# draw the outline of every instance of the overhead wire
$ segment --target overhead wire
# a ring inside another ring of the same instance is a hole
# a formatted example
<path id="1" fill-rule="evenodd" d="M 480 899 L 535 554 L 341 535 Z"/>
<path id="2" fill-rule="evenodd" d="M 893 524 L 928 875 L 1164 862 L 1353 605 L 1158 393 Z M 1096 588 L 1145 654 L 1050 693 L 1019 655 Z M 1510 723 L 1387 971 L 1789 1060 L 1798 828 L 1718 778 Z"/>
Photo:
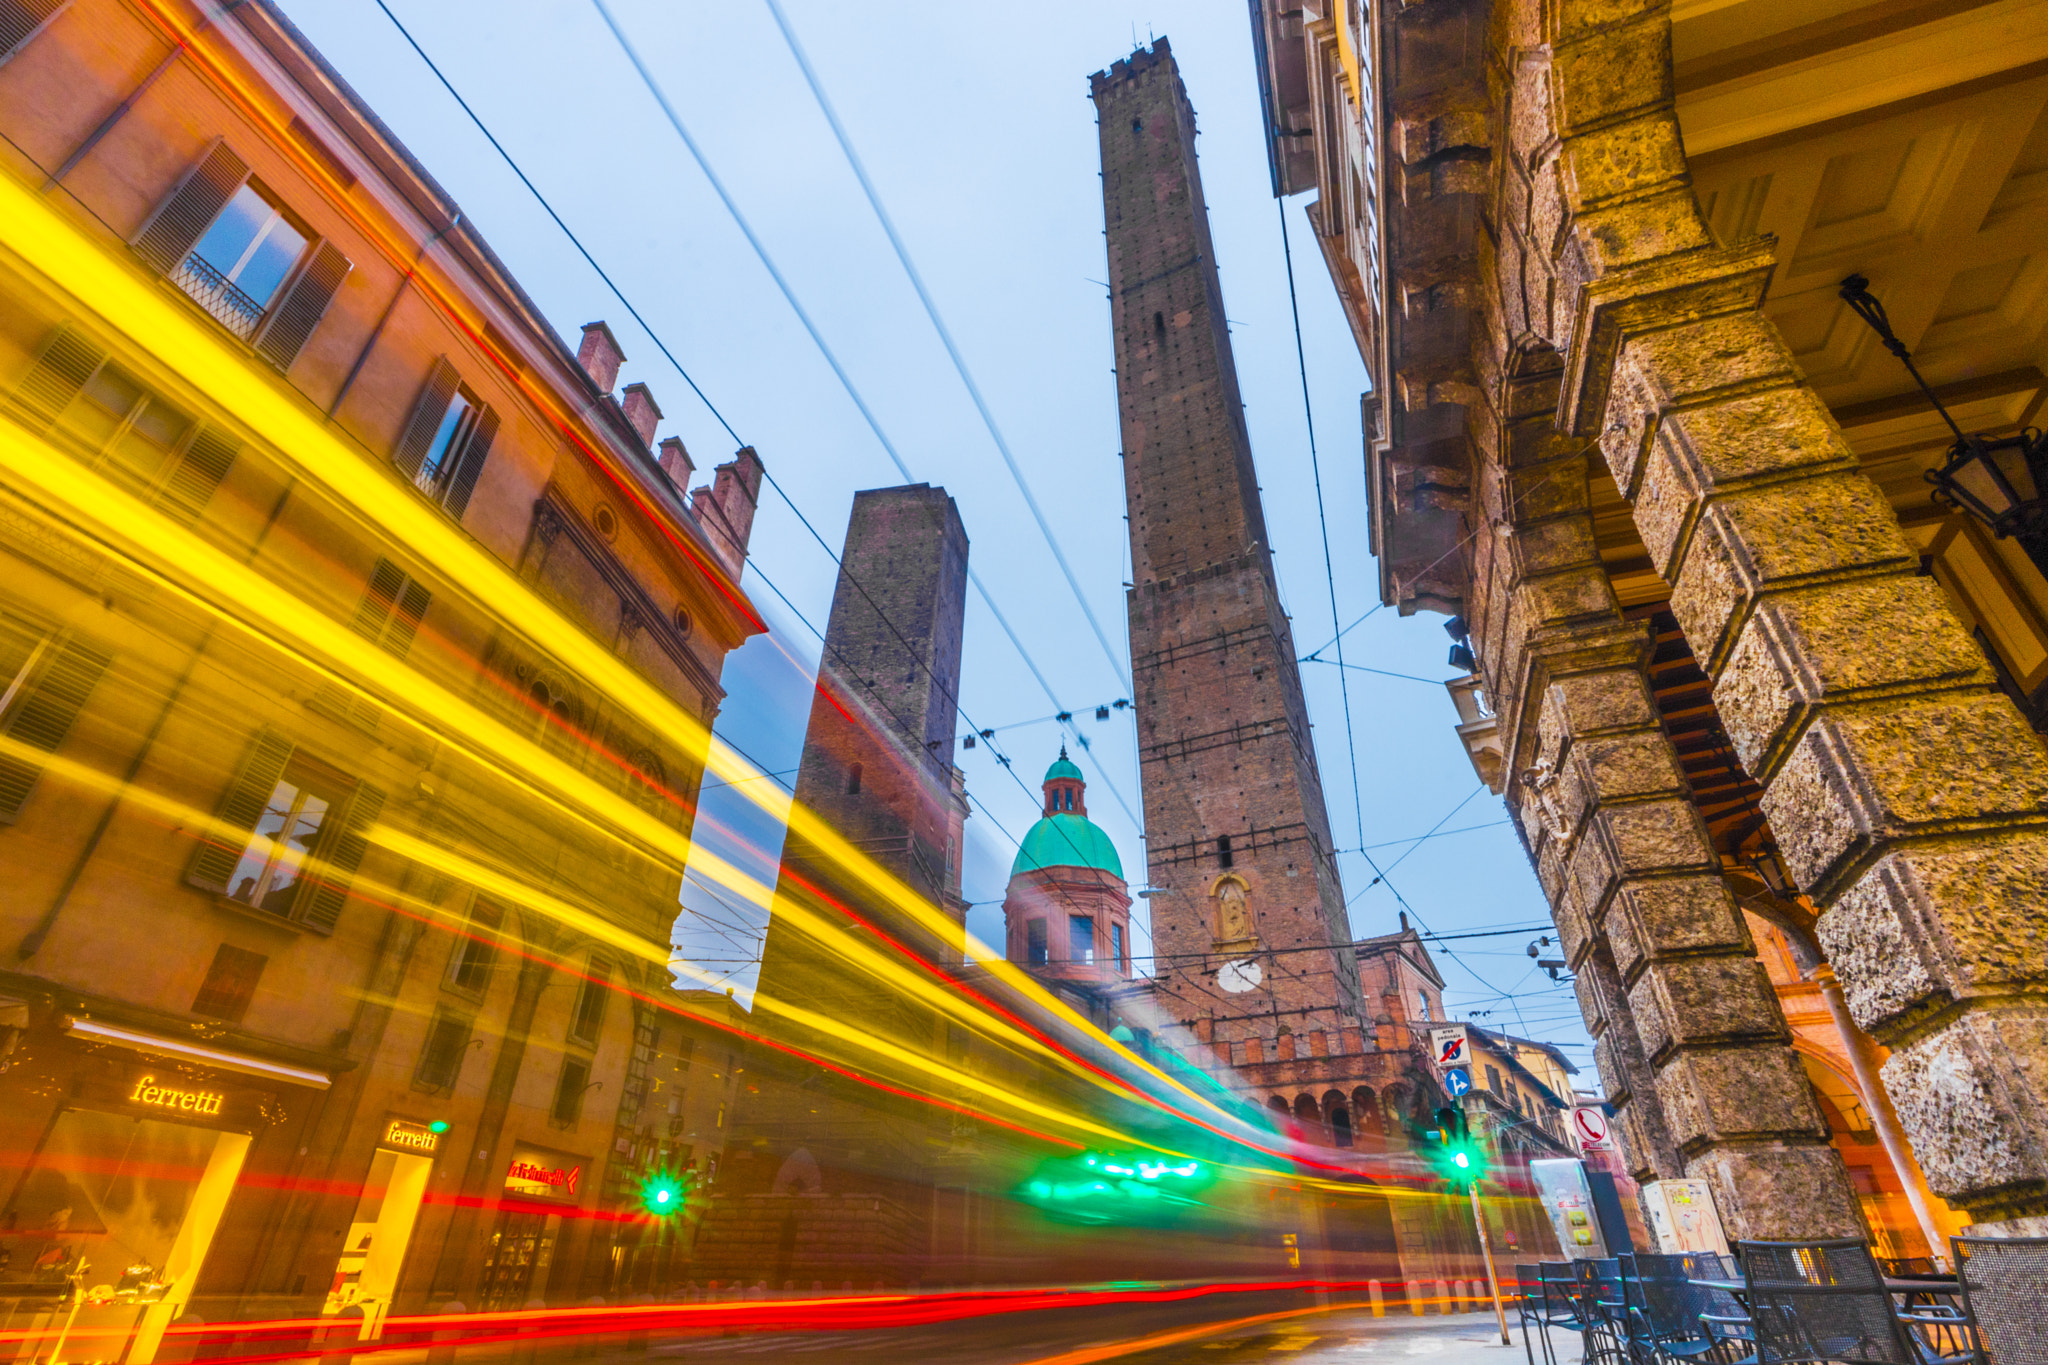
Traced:
<path id="1" fill-rule="evenodd" d="M 603 0 L 591 1 L 631 65 L 759 260 L 893 464 L 907 482 L 918 481 L 839 358 L 719 176 L 634 45 Z M 969 566 L 969 579 L 1037 682 L 1060 711 L 1066 708 L 974 568 Z M 1125 813 L 1142 829 L 1142 821 L 1098 762 L 1098 772 Z M 1099 640 L 1109 646 L 1069 569 L 1067 577 Z M 1026 488 L 1025 495 L 1050 542 L 1052 538 L 1035 501 Z M 795 504 L 771 477 L 776 492 L 796 512 Z M 1113 666 L 1113 672 L 1128 690 L 1129 680 Z M 1065 561 L 1055 541 L 1051 543 L 1064 569 Z M 1010 460 L 1007 448 L 997 437 L 1006 461 Z M 664 346 L 663 354 L 673 360 Z"/>
<path id="2" fill-rule="evenodd" d="M 932 296 L 894 224 L 778 0 L 764 0 L 810 90 L 962 382 L 1091 627 L 1115 675 L 1129 691 L 1131 679 L 1095 615 L 1059 543 Z M 652 86 L 652 80 L 636 57 L 635 64 Z M 598 7 L 611 20 L 603 0 L 592 0 Z M 615 23 L 611 24 L 623 45 L 629 45 Z"/>
<path id="3" fill-rule="evenodd" d="M 1287 280 L 1303 402 L 1306 431 L 1321 539 L 1333 630 L 1338 628 L 1340 619 L 1329 534 L 1313 419 L 1313 412 L 1291 248 L 1291 235 L 1288 228 L 1285 200 L 1276 198 L 1282 237 Z M 1339 629 L 1337 639 L 1339 677 L 1358 843 L 1364 846 L 1362 797 L 1354 727 L 1342 649 L 1342 633 Z"/>
<path id="4" fill-rule="evenodd" d="M 567 237 L 612 293 L 647 334 L 671 365 L 705 404 L 706 408 L 736 442 L 746 443 L 707 397 L 679 360 L 635 307 L 616 282 L 598 263 L 439 66 L 435 63 L 384 0 L 375 0 L 380 9 L 561 231 Z M 785 280 L 671 106 L 641 64 L 638 56 L 598 0 L 594 1 L 702 170 L 750 243 L 753 245 L 764 266 L 783 291 L 788 301 L 837 375 L 885 450 L 907 479 L 915 479 L 869 408 L 839 364 L 836 356 L 818 332 Z M 970 569 L 971 576 L 983 598 L 1036 678 L 1056 705 L 1063 707 L 1036 665 L 1023 647 L 985 587 Z M 840 558 L 803 511 L 765 468 L 763 476 L 837 565 L 844 572 Z M 748 566 L 822 642 L 824 636 L 755 562 Z M 1106 773 L 1097 765 L 1105 784 L 1135 823 L 1143 826 Z M 901 635 L 853 575 L 847 576 L 902 643 Z M 957 697 L 953 696 L 950 688 L 947 689 L 949 703 L 958 707 Z M 1002 829 L 1001 823 L 990 814 L 991 823 Z M 961 714 L 972 726 L 972 720 L 962 709 Z M 978 805 L 982 804 L 977 797 L 969 796 Z M 1010 764 L 1006 760 L 1002 765 L 1008 770 Z M 1004 830 L 1005 836 L 1017 841 Z M 1012 771 L 1013 780 L 1020 781 Z M 755 764 L 765 770 L 765 765 Z"/>

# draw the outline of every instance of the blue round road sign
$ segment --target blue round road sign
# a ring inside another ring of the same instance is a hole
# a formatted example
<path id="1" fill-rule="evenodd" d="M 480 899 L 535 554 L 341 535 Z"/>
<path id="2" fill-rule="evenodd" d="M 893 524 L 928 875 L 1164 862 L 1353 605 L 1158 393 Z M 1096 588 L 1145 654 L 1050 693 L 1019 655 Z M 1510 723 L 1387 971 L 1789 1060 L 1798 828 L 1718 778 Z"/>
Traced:
<path id="1" fill-rule="evenodd" d="M 1464 1068 L 1449 1068 L 1444 1075 L 1444 1087 L 1453 1098 L 1460 1098 L 1472 1089 L 1472 1081 L 1469 1071 Z"/>

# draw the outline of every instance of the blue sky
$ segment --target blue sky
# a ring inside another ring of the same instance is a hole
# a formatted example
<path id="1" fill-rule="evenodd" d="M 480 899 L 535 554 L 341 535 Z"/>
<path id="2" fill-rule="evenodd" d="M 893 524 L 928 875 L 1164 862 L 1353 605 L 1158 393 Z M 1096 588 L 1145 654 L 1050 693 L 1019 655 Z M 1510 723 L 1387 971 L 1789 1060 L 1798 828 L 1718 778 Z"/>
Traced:
<path id="1" fill-rule="evenodd" d="M 1246 8 L 1238 3 L 838 4 L 785 0 L 785 8 L 1102 624 L 1121 651 L 1128 564 L 1090 75 L 1155 35 L 1169 36 L 1199 118 L 1201 166 L 1280 582 L 1303 656 L 1330 640 L 1332 612 L 1349 624 L 1378 600 L 1367 534 L 1359 403 L 1366 377 L 1296 198 L 1276 208 L 1265 163 Z M 903 481 L 589 0 L 387 0 L 788 494 L 765 490 L 746 585 L 774 630 L 728 660 L 719 732 L 774 774 L 796 768 L 819 643 L 834 580 L 834 564 L 790 505 L 836 550 L 854 491 Z M 615 15 L 916 478 L 945 486 L 957 498 L 979 574 L 1088 746 L 1091 813 L 1116 841 L 1135 880 L 1143 861 L 1131 712 L 1097 723 L 1092 710 L 1125 694 L 862 195 L 763 0 L 610 0 Z M 1382 611 L 1346 635 L 1351 735 L 1334 665 L 1302 666 L 1332 822 L 1340 848 L 1366 847 L 1389 878 L 1376 884 L 1361 852 L 1340 857 L 1355 933 L 1389 933 L 1404 902 L 1420 925 L 1445 935 L 1546 922 L 1548 912 L 1498 799 L 1481 790 L 1454 731 L 1441 618 Z M 702 470 L 730 456 L 734 443 L 477 132 L 371 0 L 282 0 L 285 9 L 459 202 L 566 338 L 594 318 L 608 319 L 629 358 L 620 382 L 646 381 Z M 972 727 L 998 729 L 998 744 L 959 753 L 974 799 L 965 876 L 971 930 L 999 945 L 1001 894 L 1015 846 L 1037 812 L 1039 779 L 1064 737 L 1049 699 L 983 602 L 970 595 L 961 698 Z M 1593 1076 L 1577 1007 L 1523 953 L 1535 931 L 1439 948 L 1453 1009 L 1486 1024 L 1561 1043 Z M 746 985 L 759 919 L 692 886 L 679 940 L 704 967 Z M 770 880 L 779 831 L 735 791 L 713 788 L 701 808 L 699 840 Z M 1333 571 L 1326 577 L 1281 234 L 1290 230 Z"/>

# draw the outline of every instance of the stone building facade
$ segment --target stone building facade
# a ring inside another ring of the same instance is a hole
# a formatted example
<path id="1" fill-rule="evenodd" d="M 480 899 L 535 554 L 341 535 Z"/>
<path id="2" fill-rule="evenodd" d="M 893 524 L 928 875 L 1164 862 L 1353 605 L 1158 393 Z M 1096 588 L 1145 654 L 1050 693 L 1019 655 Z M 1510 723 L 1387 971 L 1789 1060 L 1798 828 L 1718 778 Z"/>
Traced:
<path id="1" fill-rule="evenodd" d="M 1385 603 L 1458 615 L 1480 665 L 1463 696 L 1460 730 L 1516 820 L 1560 927 L 1606 1086 L 1643 1177 L 1690 1175 L 1710 1180 L 1732 1237 L 1860 1234 L 1864 1219 L 1742 912 L 1781 929 L 1805 978 L 1839 980 L 1840 1024 L 1890 1050 L 1862 1094 L 1889 1151 L 1974 1222 L 2011 1233 L 2048 1228 L 2048 970 L 2038 906 L 2048 879 L 2040 715 L 2048 584 L 2022 544 L 1927 496 L 1952 434 L 1840 292 L 1851 273 L 1867 277 L 1917 364 L 1966 430 L 2004 436 L 2032 422 L 2043 396 L 2042 167 L 2048 164 L 2048 26 L 2026 5 L 1927 10 L 1744 3 L 1698 10 L 1589 0 L 1431 0 L 1417 4 L 1264 1 L 1255 10 L 1277 193 L 1318 192 L 1310 216 L 1374 383 L 1364 405 L 1372 528 Z"/>
<path id="2" fill-rule="evenodd" d="M 643 1176 L 714 1159 L 731 1075 L 715 1046 L 729 1005 L 671 991 L 666 960 L 725 654 L 763 627 L 737 585 L 736 541 L 717 547 L 655 442 L 659 411 L 643 385 L 614 396 L 621 356 L 600 325 L 572 351 L 441 189 L 273 6 L 70 0 L 0 10 L 0 235 L 9 247 L 0 282 L 0 929 L 10 950 L 0 981 L 0 1143 L 12 1171 L 0 1196 L 0 1297 L 17 1331 L 60 1320 L 82 1291 L 78 1322 L 147 1362 L 171 1319 L 359 1317 L 366 1335 L 385 1314 L 645 1290 L 664 1259 L 627 1219 Z"/>

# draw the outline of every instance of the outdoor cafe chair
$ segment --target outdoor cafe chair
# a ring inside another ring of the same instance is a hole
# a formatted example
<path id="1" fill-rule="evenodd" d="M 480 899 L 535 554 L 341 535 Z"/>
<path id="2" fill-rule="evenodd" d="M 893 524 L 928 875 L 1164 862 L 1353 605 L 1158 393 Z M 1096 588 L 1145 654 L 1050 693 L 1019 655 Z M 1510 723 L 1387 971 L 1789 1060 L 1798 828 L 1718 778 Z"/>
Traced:
<path id="1" fill-rule="evenodd" d="M 1937 1318 L 1900 1314 L 1865 1241 L 1845 1239 L 1798 1243 L 1744 1242 L 1737 1245 L 1760 1365 L 1783 1365 L 1787 1362 L 1843 1362 L 1847 1365 L 1956 1365 L 1970 1357 L 1938 1353 L 1910 1329 L 1919 1323 L 1954 1322 L 1952 1314 Z"/>
<path id="2" fill-rule="evenodd" d="M 1518 1263 L 1513 1266 L 1516 1287 L 1515 1304 L 1529 1365 L 1536 1365 L 1533 1343 L 1540 1337 L 1543 1345 L 1543 1358 L 1547 1365 L 1554 1365 L 1554 1358 L 1548 1338 L 1544 1331 L 1545 1288 L 1539 1265 Z"/>
<path id="3" fill-rule="evenodd" d="M 1985 1238 L 1955 1237 L 1951 1239 L 1965 1315 L 1973 1325 L 1978 1365 L 2048 1365 L 2048 1238 Z"/>
<path id="4" fill-rule="evenodd" d="M 1722 1348 L 1729 1341 L 1747 1342 L 1742 1336 L 1717 1334 L 1702 1319 L 1712 1311 L 1726 1308 L 1712 1297 L 1717 1292 L 1733 1306 L 1732 1296 L 1693 1283 L 1694 1278 L 1712 1278 L 1719 1261 L 1703 1268 L 1687 1255 L 1625 1254 L 1619 1257 L 1624 1292 L 1628 1297 L 1629 1323 L 1628 1338 L 1637 1361 L 1676 1365 L 1709 1360 L 1735 1365 Z"/>
<path id="5" fill-rule="evenodd" d="M 1631 1359 L 1627 1344 L 1627 1306 L 1622 1285 L 1619 1261 L 1615 1257 L 1574 1261 L 1573 1266 L 1576 1275 L 1575 1296 L 1580 1317 L 1586 1323 L 1582 1333 L 1584 1365 L 1618 1365 Z"/>

